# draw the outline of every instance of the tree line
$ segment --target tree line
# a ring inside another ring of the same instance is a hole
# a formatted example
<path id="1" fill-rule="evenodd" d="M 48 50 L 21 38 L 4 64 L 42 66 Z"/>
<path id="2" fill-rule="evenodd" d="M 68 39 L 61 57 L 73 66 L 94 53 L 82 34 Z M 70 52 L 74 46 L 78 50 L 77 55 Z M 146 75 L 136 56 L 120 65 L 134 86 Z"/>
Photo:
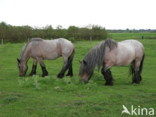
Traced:
<path id="1" fill-rule="evenodd" d="M 82 27 L 70 26 L 70 27 L 66 29 L 59 26 L 58 27 L 54 29 L 51 25 L 41 28 L 34 28 L 30 26 L 14 26 L 4 23 L 6 22 L 1 22 L 0 25 L 0 39 L 3 39 L 5 43 L 6 42 L 24 42 L 28 41 L 28 39 L 36 37 L 39 37 L 45 39 L 54 39 L 59 38 L 61 37 L 66 38 L 72 41 L 79 40 L 97 40 L 102 39 L 100 40 L 106 39 L 108 35 L 107 32 L 104 27 L 99 26 L 95 25 L 93 25 L 86 27 Z"/>

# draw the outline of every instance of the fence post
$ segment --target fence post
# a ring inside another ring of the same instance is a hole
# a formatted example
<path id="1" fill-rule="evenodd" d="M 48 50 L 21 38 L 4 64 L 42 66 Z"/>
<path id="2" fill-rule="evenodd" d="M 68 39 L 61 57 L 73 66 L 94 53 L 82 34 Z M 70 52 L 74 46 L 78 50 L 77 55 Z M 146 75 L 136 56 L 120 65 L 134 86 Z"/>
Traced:
<path id="1" fill-rule="evenodd" d="M 92 36 L 90 36 L 90 41 L 92 41 Z"/>
<path id="2" fill-rule="evenodd" d="M 1 44 L 2 46 L 4 43 L 3 39 L 2 37 Z"/>
<path id="3" fill-rule="evenodd" d="M 142 36 L 142 39 L 144 39 L 144 36 Z"/>

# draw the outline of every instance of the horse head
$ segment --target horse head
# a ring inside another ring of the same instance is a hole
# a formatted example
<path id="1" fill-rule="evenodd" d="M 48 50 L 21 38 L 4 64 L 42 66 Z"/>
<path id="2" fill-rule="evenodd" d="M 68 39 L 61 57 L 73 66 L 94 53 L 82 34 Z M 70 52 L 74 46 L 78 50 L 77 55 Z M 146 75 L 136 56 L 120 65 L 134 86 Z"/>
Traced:
<path id="1" fill-rule="evenodd" d="M 19 76 L 25 76 L 26 73 L 28 68 L 26 64 L 23 62 L 22 61 L 22 60 L 17 58 L 17 62 L 19 70 Z"/>
<path id="2" fill-rule="evenodd" d="M 89 68 L 88 67 L 89 62 L 88 64 L 87 61 L 83 60 L 84 61 L 80 61 L 80 65 L 81 63 L 79 72 L 80 80 L 81 82 L 88 83 L 88 82 L 90 79 L 93 73 L 93 72 L 94 71 Z"/>

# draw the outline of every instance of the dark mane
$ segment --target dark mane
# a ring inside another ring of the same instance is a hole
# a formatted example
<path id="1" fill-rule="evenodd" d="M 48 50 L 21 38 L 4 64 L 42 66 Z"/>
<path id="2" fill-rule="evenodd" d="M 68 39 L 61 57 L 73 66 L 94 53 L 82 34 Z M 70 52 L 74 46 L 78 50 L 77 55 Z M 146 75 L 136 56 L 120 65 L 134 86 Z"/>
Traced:
<path id="1" fill-rule="evenodd" d="M 111 50 L 117 47 L 117 42 L 115 42 L 115 41 L 111 39 L 107 39 L 106 41 L 103 41 L 99 44 L 90 50 L 84 58 L 84 61 L 87 63 L 85 67 L 87 68 L 83 69 L 83 70 L 89 74 L 91 74 L 96 66 L 98 66 L 99 69 L 103 64 L 104 57 L 105 53 L 105 48 L 108 47 L 109 47 L 110 51 Z M 84 72 L 84 71 L 83 72 L 81 68 L 80 70 L 80 74 Z"/>
<path id="2" fill-rule="evenodd" d="M 117 42 L 116 41 L 111 39 L 107 39 L 105 42 L 105 47 L 109 47 L 110 49 L 111 50 L 117 47 Z"/>

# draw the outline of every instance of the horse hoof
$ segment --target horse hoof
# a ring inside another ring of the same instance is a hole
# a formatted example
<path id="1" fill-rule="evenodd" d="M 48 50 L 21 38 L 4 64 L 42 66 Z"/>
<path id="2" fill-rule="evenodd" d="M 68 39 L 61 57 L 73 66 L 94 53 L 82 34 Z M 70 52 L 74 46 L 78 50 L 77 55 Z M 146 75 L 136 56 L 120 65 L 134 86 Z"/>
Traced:
<path id="1" fill-rule="evenodd" d="M 106 86 L 113 86 L 113 83 L 105 83 Z"/>
<path id="2" fill-rule="evenodd" d="M 42 74 L 42 77 L 48 76 L 48 74 Z"/>
<path id="3" fill-rule="evenodd" d="M 29 74 L 29 76 L 33 76 L 33 74 Z"/>
<path id="4" fill-rule="evenodd" d="M 72 74 L 66 74 L 66 76 L 68 76 L 72 77 L 74 75 Z"/>
<path id="5" fill-rule="evenodd" d="M 57 78 L 63 78 L 65 76 L 61 74 L 59 74 L 58 73 Z"/>
<path id="6" fill-rule="evenodd" d="M 37 74 L 34 74 L 30 73 L 29 76 L 32 76 Z"/>
<path id="7" fill-rule="evenodd" d="M 132 82 L 132 84 L 140 84 L 140 82 Z"/>
<path id="8" fill-rule="evenodd" d="M 105 84 L 105 86 L 113 86 L 113 84 Z"/>
<path id="9" fill-rule="evenodd" d="M 140 84 L 140 81 L 133 81 L 132 84 Z"/>

